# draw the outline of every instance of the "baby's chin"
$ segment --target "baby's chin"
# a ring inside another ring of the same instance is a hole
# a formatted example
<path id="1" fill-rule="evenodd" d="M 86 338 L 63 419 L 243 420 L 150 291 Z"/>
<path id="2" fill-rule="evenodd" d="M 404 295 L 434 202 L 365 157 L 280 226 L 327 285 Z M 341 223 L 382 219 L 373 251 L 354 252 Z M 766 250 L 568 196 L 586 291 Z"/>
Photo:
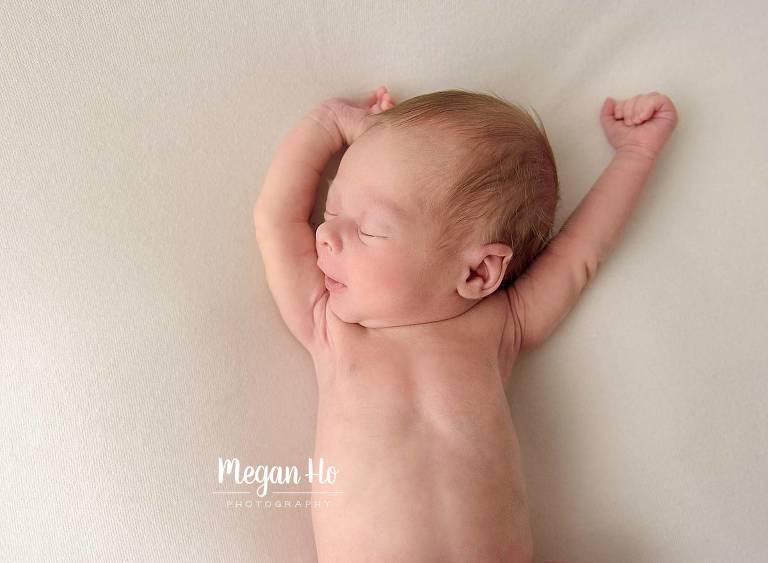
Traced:
<path id="1" fill-rule="evenodd" d="M 397 322 L 390 320 L 385 320 L 378 316 L 372 316 L 370 307 L 358 307 L 346 301 L 346 297 L 342 298 L 331 293 L 327 305 L 336 317 L 347 324 L 355 324 L 367 328 L 383 328 L 413 324 L 418 324 L 418 319 L 411 322 L 405 318 Z"/>
<path id="2" fill-rule="evenodd" d="M 336 317 L 346 323 L 359 323 L 362 319 L 361 315 L 355 309 L 354 305 L 345 301 L 344 303 L 340 302 L 339 295 L 333 292 L 330 292 L 329 298 L 326 306 L 333 312 Z"/>
<path id="3" fill-rule="evenodd" d="M 370 308 L 363 307 L 359 304 L 354 302 L 351 295 L 343 294 L 336 294 L 331 292 L 328 300 L 327 305 L 336 317 L 345 323 L 350 324 L 357 324 L 367 327 L 375 327 L 382 326 L 380 322 L 372 320 L 370 313 Z"/>

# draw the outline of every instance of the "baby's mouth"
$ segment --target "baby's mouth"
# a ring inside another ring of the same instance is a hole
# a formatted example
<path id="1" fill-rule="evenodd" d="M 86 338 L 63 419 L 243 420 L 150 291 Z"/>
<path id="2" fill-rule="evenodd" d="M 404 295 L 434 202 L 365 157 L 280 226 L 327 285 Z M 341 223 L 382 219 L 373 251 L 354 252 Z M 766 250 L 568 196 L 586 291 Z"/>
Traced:
<path id="1" fill-rule="evenodd" d="M 325 285 L 327 289 L 331 291 L 340 290 L 347 287 L 340 282 L 326 275 L 325 278 Z"/>

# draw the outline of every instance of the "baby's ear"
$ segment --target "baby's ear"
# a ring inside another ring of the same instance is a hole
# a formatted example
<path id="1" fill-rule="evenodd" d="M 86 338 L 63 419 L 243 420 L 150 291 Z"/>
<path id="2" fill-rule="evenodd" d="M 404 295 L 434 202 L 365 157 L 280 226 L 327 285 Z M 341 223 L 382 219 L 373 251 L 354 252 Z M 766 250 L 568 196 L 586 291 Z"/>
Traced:
<path id="1" fill-rule="evenodd" d="M 494 292 L 502 282 L 508 265 L 513 255 L 513 251 L 510 246 L 500 243 L 489 243 L 475 248 L 465 254 L 465 259 L 461 278 L 458 283 L 457 290 L 462 297 L 473 300 L 480 299 Z"/>

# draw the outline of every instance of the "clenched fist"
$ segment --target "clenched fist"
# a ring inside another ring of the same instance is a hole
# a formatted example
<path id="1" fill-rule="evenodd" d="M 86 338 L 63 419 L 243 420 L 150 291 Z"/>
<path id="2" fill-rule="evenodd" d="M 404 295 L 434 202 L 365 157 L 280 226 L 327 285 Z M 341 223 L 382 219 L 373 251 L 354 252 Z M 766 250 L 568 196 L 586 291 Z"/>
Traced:
<path id="1" fill-rule="evenodd" d="M 653 92 L 618 101 L 608 97 L 603 104 L 600 115 L 601 123 L 608 141 L 616 150 L 633 151 L 655 159 L 658 155 L 677 124 L 677 111 L 671 100 L 666 96 L 658 92 Z"/>

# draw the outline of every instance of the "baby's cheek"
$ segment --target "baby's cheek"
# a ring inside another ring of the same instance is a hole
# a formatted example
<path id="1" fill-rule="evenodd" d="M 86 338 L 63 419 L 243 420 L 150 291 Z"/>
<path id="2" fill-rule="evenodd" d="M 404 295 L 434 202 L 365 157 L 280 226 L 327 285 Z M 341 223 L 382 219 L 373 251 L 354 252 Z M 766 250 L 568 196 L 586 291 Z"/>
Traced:
<path id="1" fill-rule="evenodd" d="M 401 292 L 409 286 L 408 279 L 408 270 L 404 262 L 395 256 L 382 254 L 378 256 L 372 261 L 369 273 L 371 285 L 375 285 L 381 293 L 396 293 Z"/>
<path id="2" fill-rule="evenodd" d="M 401 293 L 407 286 L 406 279 L 402 272 L 397 270 L 397 268 L 390 269 L 378 268 L 373 268 L 372 273 L 377 279 L 377 284 L 384 292 L 391 293 Z"/>

